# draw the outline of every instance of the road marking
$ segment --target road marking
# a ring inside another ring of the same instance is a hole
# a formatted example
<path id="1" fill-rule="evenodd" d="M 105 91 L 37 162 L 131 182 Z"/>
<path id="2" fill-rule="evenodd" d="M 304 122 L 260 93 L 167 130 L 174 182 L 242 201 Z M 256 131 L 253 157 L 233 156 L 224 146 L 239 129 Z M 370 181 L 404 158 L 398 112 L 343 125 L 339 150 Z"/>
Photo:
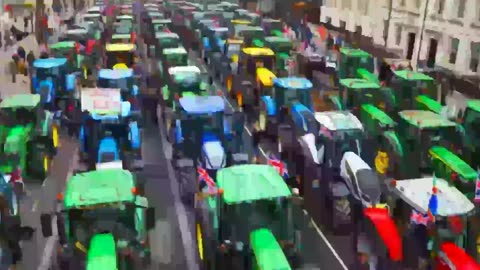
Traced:
<path id="1" fill-rule="evenodd" d="M 42 188 L 45 187 L 46 184 L 48 179 L 50 178 L 49 177 L 45 178 L 45 179 L 42 184 Z"/>
<path id="2" fill-rule="evenodd" d="M 39 200 L 35 200 L 33 203 L 31 210 L 31 212 L 36 212 L 36 211 L 38 207 Z"/>
<path id="3" fill-rule="evenodd" d="M 348 270 L 348 268 L 344 262 L 334 248 L 315 222 L 310 216 L 306 210 L 304 208 L 303 212 L 305 216 L 309 217 L 312 224 L 318 234 L 322 239 L 325 243 L 332 253 L 344 270 Z"/>

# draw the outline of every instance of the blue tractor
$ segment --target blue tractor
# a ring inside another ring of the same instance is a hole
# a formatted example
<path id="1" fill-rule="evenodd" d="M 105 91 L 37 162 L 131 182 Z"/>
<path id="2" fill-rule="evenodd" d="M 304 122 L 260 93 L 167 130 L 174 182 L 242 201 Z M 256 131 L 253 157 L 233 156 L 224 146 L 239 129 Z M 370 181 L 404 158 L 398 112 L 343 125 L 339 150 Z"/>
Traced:
<path id="1" fill-rule="evenodd" d="M 121 88 L 122 101 L 129 101 L 132 106 L 132 111 L 137 112 L 140 110 L 138 101 L 139 89 L 138 85 L 136 85 L 134 77 L 134 73 L 132 69 L 119 69 L 115 70 L 111 69 L 101 69 L 98 74 L 98 87 L 107 88 Z"/>
<path id="2" fill-rule="evenodd" d="M 59 108 L 63 111 L 68 108 L 72 108 L 72 105 L 76 105 L 76 73 L 67 69 L 67 58 L 46 58 L 44 59 L 38 59 L 34 61 L 33 66 L 35 72 L 32 78 L 32 88 L 33 94 L 40 94 L 42 103 L 48 108 L 48 106 L 51 110 Z"/>
<path id="3" fill-rule="evenodd" d="M 238 131 L 233 134 L 232 130 L 239 124 L 243 130 L 243 122 L 235 122 L 232 115 L 225 115 L 224 110 L 225 102 L 223 98 L 218 96 L 187 96 L 179 99 L 178 103 L 179 108 L 175 122 L 175 126 L 171 131 L 175 139 L 173 141 L 175 159 L 188 159 L 193 160 L 194 164 L 203 168 L 213 177 L 216 175 L 216 171 L 231 164 L 245 163 L 249 160 L 245 155 L 240 153 L 242 140 L 242 134 Z"/>
<path id="4" fill-rule="evenodd" d="M 84 117 L 79 136 L 81 153 L 87 163 L 89 170 L 93 170 L 101 164 L 115 162 L 121 162 L 124 168 L 130 170 L 143 168 L 143 164 L 141 148 L 141 131 L 137 122 L 131 118 L 131 104 L 127 101 L 121 101 L 120 94 L 113 96 L 112 94 L 112 99 L 118 99 L 115 104 L 119 104 L 119 109 L 107 111 L 94 108 L 84 104 L 95 104 L 95 101 L 90 102 L 84 96 L 89 95 L 91 91 L 121 91 L 118 89 L 84 89 L 82 92 L 82 111 L 90 112 Z"/>

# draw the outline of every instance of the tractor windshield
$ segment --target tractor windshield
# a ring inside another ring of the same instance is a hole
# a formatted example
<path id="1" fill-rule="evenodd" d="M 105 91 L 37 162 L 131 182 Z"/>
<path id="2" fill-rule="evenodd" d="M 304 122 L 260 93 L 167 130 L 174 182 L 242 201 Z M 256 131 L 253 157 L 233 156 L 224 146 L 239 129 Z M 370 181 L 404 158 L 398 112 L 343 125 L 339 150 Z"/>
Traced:
<path id="1" fill-rule="evenodd" d="M 10 109 L 3 108 L 1 114 L 0 118 L 2 124 L 7 126 L 24 125 L 35 123 L 36 123 L 37 118 L 36 114 L 36 110 L 34 110 L 23 108 L 8 108 Z"/>
<path id="2" fill-rule="evenodd" d="M 226 40 L 228 37 L 228 31 L 214 31 L 214 37 L 219 39 L 222 40 Z"/>
<path id="3" fill-rule="evenodd" d="M 241 48 L 241 44 L 239 44 L 229 43 L 225 48 L 226 51 L 224 53 L 227 57 L 231 58 L 234 55 L 239 55 L 240 53 Z"/>
<path id="4" fill-rule="evenodd" d="M 60 67 L 53 67 L 51 68 L 40 68 L 36 69 L 36 76 L 37 80 L 45 80 L 49 77 L 54 78 L 56 78 L 60 76 Z"/>
<path id="5" fill-rule="evenodd" d="M 113 68 L 116 64 L 123 63 L 130 67 L 134 64 L 134 53 L 130 51 L 109 51 L 111 52 L 107 52 L 107 68 Z"/>
<path id="6" fill-rule="evenodd" d="M 174 48 L 178 47 L 179 43 L 179 39 L 177 38 L 169 37 L 171 38 L 165 37 L 164 38 L 158 39 L 161 48 Z"/>
<path id="7" fill-rule="evenodd" d="M 320 149 L 323 145 L 325 148 L 325 152 L 324 156 L 329 157 L 335 157 L 331 161 L 334 168 L 339 168 L 341 160 L 345 152 L 353 152 L 358 155 L 361 155 L 361 141 L 363 137 L 363 134 L 362 130 L 355 129 L 347 130 L 337 130 L 333 131 L 323 128 L 320 131 L 320 136 L 317 137 L 316 141 L 317 149 Z"/>
<path id="8" fill-rule="evenodd" d="M 186 54 L 166 54 L 165 57 L 169 67 L 170 65 L 171 67 L 176 66 L 186 66 L 188 63 L 188 55 Z"/>
<path id="9" fill-rule="evenodd" d="M 288 229 L 288 222 L 287 215 L 285 215 L 288 203 L 284 198 L 276 198 L 271 200 L 259 200 L 248 203 L 243 203 L 231 205 L 226 205 L 225 210 L 225 218 L 223 220 L 229 224 L 226 226 L 222 226 L 222 234 L 223 232 L 222 239 L 227 239 L 234 242 L 248 239 L 250 232 L 263 228 L 268 228 L 280 239 L 288 239 Z"/>
<path id="10" fill-rule="evenodd" d="M 117 232 L 123 236 L 129 234 L 134 238 L 135 224 L 135 208 L 123 203 L 115 203 L 113 204 L 88 206 L 81 209 L 72 209 L 68 211 L 69 229 L 69 235 L 72 235 L 74 239 L 82 244 L 82 245 L 87 246 L 89 240 L 94 234 L 109 232 Z"/>
<path id="11" fill-rule="evenodd" d="M 116 79 L 104 78 L 100 78 L 99 76 L 98 81 L 98 86 L 102 88 L 119 88 L 124 91 L 127 90 L 131 89 L 133 86 L 133 77 Z"/>
<path id="12" fill-rule="evenodd" d="M 469 133 L 471 133 L 473 138 L 479 138 L 480 136 L 480 112 L 477 111 L 472 109 L 467 109 L 465 118 L 464 122 L 465 126 Z"/>

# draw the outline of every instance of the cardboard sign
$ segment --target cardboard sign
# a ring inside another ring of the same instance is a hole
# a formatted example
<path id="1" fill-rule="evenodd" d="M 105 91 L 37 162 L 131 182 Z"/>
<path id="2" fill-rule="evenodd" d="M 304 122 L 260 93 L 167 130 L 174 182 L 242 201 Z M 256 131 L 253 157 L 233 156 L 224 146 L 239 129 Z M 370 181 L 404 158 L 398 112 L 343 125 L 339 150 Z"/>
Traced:
<path id="1" fill-rule="evenodd" d="M 81 107 L 82 111 L 88 110 L 91 113 L 101 114 L 118 115 L 121 113 L 121 96 L 120 89 L 106 88 L 87 88 L 81 90 Z"/>

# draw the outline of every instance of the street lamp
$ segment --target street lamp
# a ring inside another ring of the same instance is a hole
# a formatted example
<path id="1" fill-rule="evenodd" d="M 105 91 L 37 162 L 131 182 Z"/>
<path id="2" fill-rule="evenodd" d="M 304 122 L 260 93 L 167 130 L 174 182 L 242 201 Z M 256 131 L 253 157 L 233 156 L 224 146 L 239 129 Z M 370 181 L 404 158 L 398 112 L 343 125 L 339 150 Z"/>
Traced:
<path id="1" fill-rule="evenodd" d="M 429 4 L 430 0 L 426 0 L 425 6 L 423 14 L 422 23 L 420 33 L 420 37 L 418 50 L 417 55 L 415 59 L 415 69 L 418 70 L 418 62 L 420 58 L 420 54 L 421 52 L 424 34 L 426 22 L 427 15 L 428 9 Z"/>

